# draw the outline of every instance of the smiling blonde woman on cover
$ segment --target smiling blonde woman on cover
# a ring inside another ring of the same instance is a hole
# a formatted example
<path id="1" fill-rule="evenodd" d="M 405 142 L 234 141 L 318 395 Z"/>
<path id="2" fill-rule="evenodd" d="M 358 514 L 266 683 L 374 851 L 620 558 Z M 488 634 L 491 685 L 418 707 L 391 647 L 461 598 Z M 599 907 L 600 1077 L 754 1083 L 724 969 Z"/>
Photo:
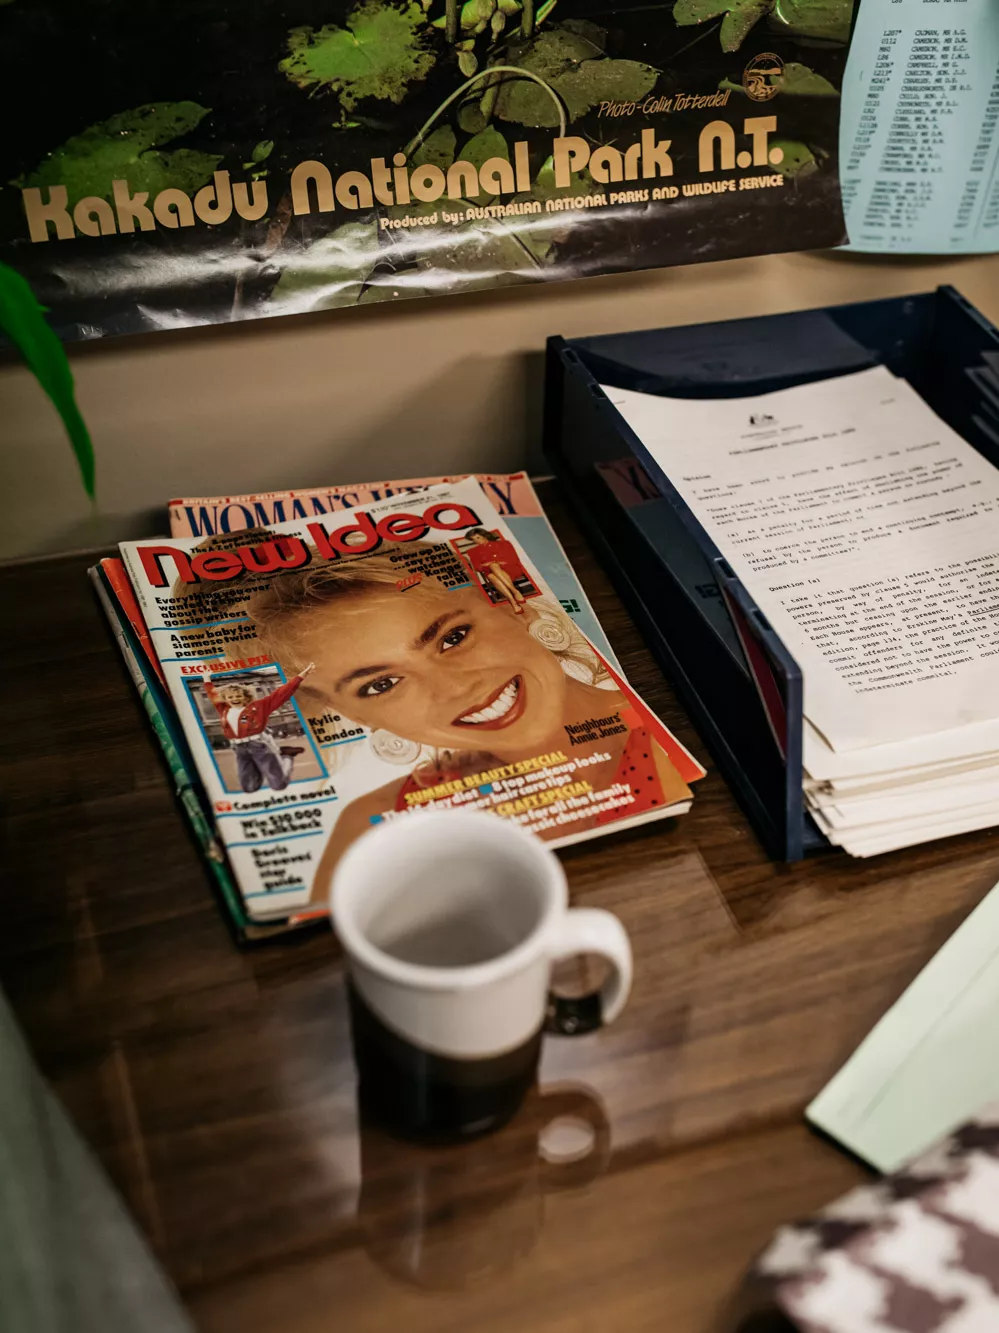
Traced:
<path id="1" fill-rule="evenodd" d="M 447 589 L 431 576 L 403 590 L 396 586 L 406 569 L 390 559 L 391 546 L 376 555 L 318 565 L 276 579 L 268 590 L 253 597 L 248 608 L 262 644 L 290 675 L 312 661 L 316 666 L 302 692 L 351 721 L 411 742 L 432 754 L 411 772 L 353 800 L 341 813 L 325 850 L 313 885 L 312 902 L 325 901 L 334 865 L 345 850 L 383 812 L 407 809 L 406 794 L 490 768 L 562 750 L 576 758 L 609 755 L 586 769 L 585 778 L 597 792 L 619 781 L 630 782 L 636 797 L 628 816 L 682 799 L 689 790 L 622 693 L 589 682 L 607 674 L 596 654 L 574 629 L 561 630 L 564 614 L 530 604 L 516 612 L 506 600 L 494 606 L 475 586 Z M 579 833 L 622 817 L 614 811 L 593 815 L 539 835 L 551 838 Z M 540 640 L 554 623 L 563 656 Z M 606 724 L 591 740 L 596 719 Z"/>

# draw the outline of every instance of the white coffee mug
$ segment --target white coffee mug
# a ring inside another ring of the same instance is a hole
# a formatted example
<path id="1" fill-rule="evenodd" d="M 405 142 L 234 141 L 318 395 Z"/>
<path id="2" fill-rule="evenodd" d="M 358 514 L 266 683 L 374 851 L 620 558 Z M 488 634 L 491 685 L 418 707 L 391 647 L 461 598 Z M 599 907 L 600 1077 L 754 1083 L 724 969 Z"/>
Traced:
<path id="1" fill-rule="evenodd" d="M 632 953 L 626 933 L 616 917 L 600 909 L 569 909 L 565 874 L 557 857 L 536 837 L 515 824 L 486 813 L 454 810 L 412 813 L 375 827 L 350 847 L 337 866 L 331 892 L 332 923 L 348 958 L 353 1038 L 362 1113 L 408 1137 L 447 1139 L 482 1133 L 508 1120 L 535 1079 L 543 1031 L 575 1035 L 614 1021 L 627 1001 L 632 979 Z M 558 960 L 583 953 L 599 955 L 609 963 L 609 976 L 601 990 L 580 1000 L 565 1000 L 550 993 L 551 968 Z"/>

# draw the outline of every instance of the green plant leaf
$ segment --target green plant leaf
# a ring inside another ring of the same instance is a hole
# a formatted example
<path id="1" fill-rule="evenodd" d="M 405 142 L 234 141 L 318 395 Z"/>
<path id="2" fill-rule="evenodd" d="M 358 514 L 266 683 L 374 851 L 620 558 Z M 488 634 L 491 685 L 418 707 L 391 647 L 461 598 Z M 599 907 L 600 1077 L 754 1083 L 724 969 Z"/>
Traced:
<path id="1" fill-rule="evenodd" d="M 381 254 L 377 221 L 346 223 L 330 234 L 314 242 L 301 254 L 289 260 L 271 294 L 271 302 L 284 313 L 305 312 L 356 304 L 366 281 Z"/>
<path id="2" fill-rule="evenodd" d="M 472 163 L 478 171 L 489 158 L 500 158 L 505 161 L 510 162 L 510 153 L 506 139 L 495 127 L 489 126 L 469 140 L 460 151 L 460 159 Z M 483 194 L 488 194 L 483 185 Z"/>
<path id="3" fill-rule="evenodd" d="M 770 150 L 779 149 L 783 154 L 782 162 L 771 165 L 773 171 L 789 177 L 803 177 L 811 174 L 818 170 L 818 164 L 812 150 L 804 142 L 784 139 L 771 139 Z"/>
<path id="4" fill-rule="evenodd" d="M 773 24 L 794 35 L 843 43 L 848 42 L 854 4 L 854 0 L 777 0 L 772 19 Z"/>
<path id="5" fill-rule="evenodd" d="M 19 186 L 49 187 L 58 184 L 66 185 L 70 209 L 83 197 L 94 196 L 111 200 L 113 179 L 125 179 L 133 191 L 147 191 L 152 195 L 171 186 L 190 193 L 209 181 L 221 161 L 221 156 L 183 148 L 168 152 L 159 151 L 159 147 L 193 130 L 210 110 L 192 102 L 147 104 L 115 115 L 82 131 L 49 154 L 31 174 L 13 183 Z"/>
<path id="6" fill-rule="evenodd" d="M 831 82 L 802 64 L 795 62 L 790 62 L 785 65 L 779 86 L 780 93 L 788 95 L 839 97 L 839 91 Z M 719 83 L 719 88 L 745 94 L 744 84 L 725 77 Z"/>
<path id="7" fill-rule="evenodd" d="M 252 151 L 251 156 L 252 161 L 258 164 L 263 162 L 272 154 L 274 147 L 274 141 L 270 140 L 263 140 L 258 143 Z"/>
<path id="8" fill-rule="evenodd" d="M 555 184 L 553 157 L 548 157 L 539 170 L 530 197 L 543 201 L 549 198 L 572 197 L 605 193 L 593 179 L 588 170 L 571 173 L 569 186 L 563 189 L 558 189 Z"/>
<path id="9" fill-rule="evenodd" d="M 496 0 L 467 0 L 462 7 L 460 18 L 460 26 L 462 31 L 480 33 L 488 26 L 496 7 Z"/>
<path id="10" fill-rule="evenodd" d="M 493 126 L 486 128 L 467 141 L 461 151 L 461 160 L 471 162 L 479 171 L 488 159 L 498 157 L 506 161 L 510 161 L 509 147 L 503 134 Z"/>
<path id="11" fill-rule="evenodd" d="M 840 92 L 831 82 L 804 65 L 796 62 L 790 62 L 785 65 L 780 92 L 787 95 L 838 97 Z"/>
<path id="12" fill-rule="evenodd" d="M 325 89 L 337 95 L 344 110 L 351 111 L 361 100 L 372 97 L 400 104 L 411 84 L 426 78 L 437 57 L 423 46 L 427 23 L 421 6 L 413 0 L 398 7 L 380 0 L 367 0 L 348 15 L 346 29 L 329 24 L 317 30 L 307 27 L 294 28 L 288 35 L 289 55 L 278 66 L 295 85 L 315 92 Z"/>
<path id="13" fill-rule="evenodd" d="M 452 126 L 446 125 L 431 133 L 415 151 L 411 159 L 411 166 L 435 165 L 445 171 L 451 166 L 455 158 L 456 136 Z"/>
<path id="14" fill-rule="evenodd" d="M 76 402 L 73 376 L 63 345 L 45 321 L 43 307 L 39 304 L 26 281 L 12 268 L 0 262 L 0 328 L 12 341 L 60 415 L 78 464 L 84 489 L 92 501 L 95 496 L 95 458 L 91 438 Z"/>
<path id="15" fill-rule="evenodd" d="M 531 42 L 511 51 L 510 62 L 545 79 L 564 102 L 569 120 L 574 121 L 603 101 L 629 101 L 643 98 L 655 85 L 659 72 L 642 62 L 606 58 L 591 32 L 603 33 L 592 24 L 563 24 L 544 31 Z M 558 125 L 558 117 L 552 100 L 541 86 L 529 80 L 504 75 L 496 102 L 497 118 L 529 126 L 553 128 Z"/>
<path id="16" fill-rule="evenodd" d="M 739 49 L 744 39 L 759 20 L 773 8 L 774 0 L 676 0 L 673 10 L 674 21 L 681 26 L 696 25 L 723 16 L 720 28 L 720 38 L 722 49 L 729 52 Z"/>
<path id="17" fill-rule="evenodd" d="M 486 118 L 481 109 L 479 102 L 474 100 L 466 102 L 459 107 L 457 118 L 458 125 L 465 133 L 474 134 L 480 131 L 486 125 Z"/>
<path id="18" fill-rule="evenodd" d="M 418 261 L 418 268 L 427 274 L 429 288 L 433 291 L 447 290 L 450 285 L 457 290 L 477 290 L 520 280 L 528 281 L 533 273 L 540 271 L 542 253 L 551 246 L 541 239 L 530 245 L 524 245 L 521 233 L 528 230 L 500 220 L 483 221 L 471 219 L 452 228 L 446 245 Z"/>

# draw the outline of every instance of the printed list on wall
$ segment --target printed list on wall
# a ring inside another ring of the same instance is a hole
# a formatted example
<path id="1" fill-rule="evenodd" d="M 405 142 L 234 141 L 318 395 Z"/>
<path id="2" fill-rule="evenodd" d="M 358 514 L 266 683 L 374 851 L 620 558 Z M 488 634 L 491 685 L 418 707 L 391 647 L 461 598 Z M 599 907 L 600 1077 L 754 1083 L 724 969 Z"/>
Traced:
<path id="1" fill-rule="evenodd" d="M 851 249 L 904 253 L 978 253 L 999 250 L 999 4 L 996 0 L 862 0 L 845 78 L 841 142 L 843 194 Z"/>

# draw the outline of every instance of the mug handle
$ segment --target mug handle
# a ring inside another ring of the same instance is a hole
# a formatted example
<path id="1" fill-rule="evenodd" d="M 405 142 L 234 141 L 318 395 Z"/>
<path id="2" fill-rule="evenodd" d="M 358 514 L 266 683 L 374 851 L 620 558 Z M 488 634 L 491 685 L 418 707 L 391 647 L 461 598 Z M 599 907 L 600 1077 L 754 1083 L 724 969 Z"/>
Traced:
<path id="1" fill-rule="evenodd" d="M 545 1028 L 547 1032 L 570 1036 L 583 1035 L 613 1022 L 622 1012 L 631 990 L 633 967 L 632 951 L 627 934 L 616 916 L 601 909 L 572 909 L 565 916 L 551 955 L 552 963 L 580 954 L 594 954 L 606 960 L 611 968 L 611 974 L 600 989 L 582 997 L 570 998 L 549 994 Z"/>

